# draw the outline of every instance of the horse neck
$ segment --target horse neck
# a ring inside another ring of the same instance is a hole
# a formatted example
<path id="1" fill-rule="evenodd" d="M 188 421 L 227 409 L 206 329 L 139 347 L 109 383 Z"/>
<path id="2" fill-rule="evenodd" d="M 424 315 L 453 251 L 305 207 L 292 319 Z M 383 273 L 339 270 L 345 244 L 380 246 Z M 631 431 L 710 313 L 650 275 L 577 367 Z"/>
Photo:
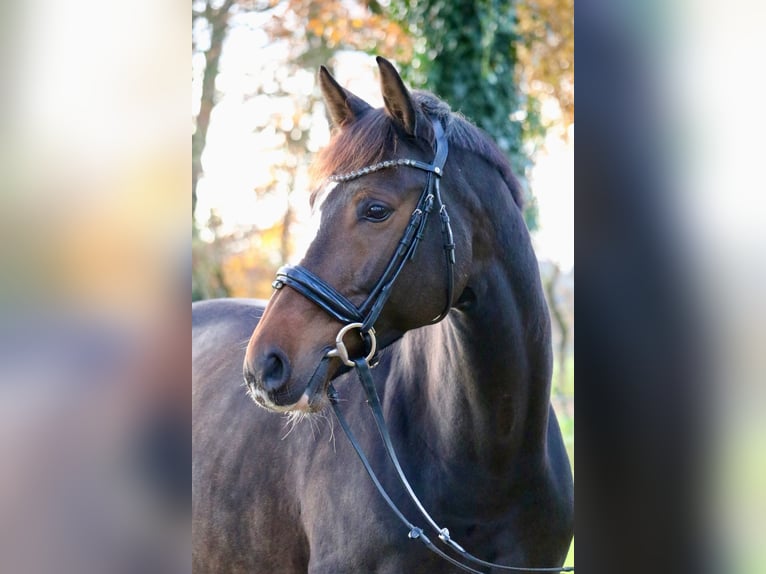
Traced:
<path id="1" fill-rule="evenodd" d="M 515 245 L 514 249 L 499 249 L 494 252 L 501 254 L 478 266 L 468 283 L 476 298 L 471 304 L 454 308 L 442 323 L 409 333 L 403 340 L 404 364 L 411 372 L 420 369 L 424 374 L 417 383 L 417 388 L 409 387 L 409 392 L 418 394 L 429 414 L 424 422 L 438 439 L 436 448 L 443 459 L 472 460 L 500 474 L 520 456 L 539 461 L 544 453 L 548 417 L 551 371 L 550 324 L 540 282 L 537 262 L 531 247 L 526 229 L 519 217 L 519 224 L 508 232 L 508 245 Z"/>

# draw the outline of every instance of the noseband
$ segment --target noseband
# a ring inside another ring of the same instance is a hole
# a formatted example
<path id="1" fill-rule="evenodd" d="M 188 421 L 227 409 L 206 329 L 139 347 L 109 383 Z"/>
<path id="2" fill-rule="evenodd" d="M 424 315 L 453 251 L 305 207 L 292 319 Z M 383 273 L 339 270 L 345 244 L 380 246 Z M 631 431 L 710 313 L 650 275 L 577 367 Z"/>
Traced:
<path id="1" fill-rule="evenodd" d="M 440 121 L 432 122 L 435 139 L 435 154 L 432 163 L 409 159 L 387 160 L 344 174 L 330 176 L 330 181 L 344 183 L 377 171 L 399 166 L 415 168 L 427 172 L 427 180 L 409 222 L 397 247 L 383 273 L 363 303 L 358 307 L 336 289 L 301 265 L 280 267 L 272 286 L 278 290 L 287 285 L 317 305 L 334 318 L 344 324 L 336 338 L 336 346 L 321 359 L 325 365 L 331 357 L 338 357 L 346 365 L 356 369 L 386 451 L 405 490 L 423 517 L 437 533 L 440 540 L 464 559 L 484 567 L 515 571 L 559 572 L 574 571 L 573 567 L 541 568 L 505 566 L 484 561 L 469 553 L 450 537 L 448 529 L 440 527 L 425 509 L 413 490 L 401 467 L 390 438 L 370 369 L 375 363 L 376 343 L 374 325 L 391 293 L 392 288 L 407 262 L 412 260 L 425 231 L 428 220 L 435 206 L 439 213 L 447 273 L 446 301 L 442 312 L 430 322 L 439 322 L 448 314 L 452 304 L 454 285 L 455 246 L 448 212 L 440 194 L 439 183 L 448 154 L 448 142 Z M 330 383 L 328 393 L 335 415 L 376 488 L 397 517 L 408 528 L 408 537 L 422 542 L 428 549 L 455 566 L 472 573 L 483 573 L 460 562 L 434 545 L 422 529 L 409 522 L 382 486 L 338 406 L 337 392 Z M 367 357 L 350 359 L 343 340 L 346 333 L 356 328 L 367 345 Z M 319 382 L 313 376 L 306 389 L 314 389 Z M 326 374 L 326 369 L 318 368 L 315 373 Z"/>

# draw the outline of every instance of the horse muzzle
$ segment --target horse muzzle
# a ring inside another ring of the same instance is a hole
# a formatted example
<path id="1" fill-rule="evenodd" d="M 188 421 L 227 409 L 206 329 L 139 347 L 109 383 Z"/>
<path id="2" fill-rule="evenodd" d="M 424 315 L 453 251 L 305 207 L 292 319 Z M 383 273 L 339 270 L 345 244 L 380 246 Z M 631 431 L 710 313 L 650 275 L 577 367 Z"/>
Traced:
<path id="1" fill-rule="evenodd" d="M 326 390 L 330 380 L 342 370 L 338 360 L 327 355 L 328 348 L 322 351 L 322 358 L 318 361 L 309 377 L 292 379 L 293 368 L 287 356 L 278 349 L 273 349 L 259 355 L 253 359 L 246 357 L 243 367 L 243 374 L 249 394 L 258 405 L 274 412 L 289 412 L 293 411 L 310 412 L 318 412 L 327 406 Z"/>

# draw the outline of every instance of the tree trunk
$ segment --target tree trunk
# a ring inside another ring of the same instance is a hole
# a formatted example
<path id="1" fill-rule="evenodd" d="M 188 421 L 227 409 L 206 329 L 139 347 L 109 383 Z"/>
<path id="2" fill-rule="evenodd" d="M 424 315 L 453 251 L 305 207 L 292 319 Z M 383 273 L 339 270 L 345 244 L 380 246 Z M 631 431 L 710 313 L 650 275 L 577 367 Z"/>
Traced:
<path id="1" fill-rule="evenodd" d="M 197 230 L 194 218 L 196 210 L 197 198 L 197 184 L 203 173 L 201 159 L 206 143 L 206 139 L 212 110 L 216 103 L 215 82 L 218 71 L 223 42 L 227 33 L 231 9 L 236 0 L 226 0 L 220 8 L 214 9 L 207 3 L 203 17 L 208 21 L 210 28 L 210 46 L 204 53 L 206 63 L 203 78 L 199 112 L 196 118 L 196 127 L 192 137 L 192 235 L 196 238 Z"/>
<path id="2" fill-rule="evenodd" d="M 290 247 L 291 227 L 294 217 L 293 209 L 289 202 L 289 194 L 288 197 L 288 205 L 283 220 L 280 241 L 280 253 L 281 263 L 285 264 L 288 260 L 290 256 Z"/>
<path id="3" fill-rule="evenodd" d="M 555 288 L 561 273 L 560 269 L 557 264 L 553 264 L 553 269 L 550 277 L 545 283 L 545 288 L 552 318 L 558 327 L 560 336 L 558 347 L 555 351 L 558 363 L 558 371 L 557 378 L 556 393 L 560 393 L 564 388 L 566 383 L 567 361 L 567 349 L 569 341 L 569 325 L 564 314 L 561 309 L 556 296 Z"/>

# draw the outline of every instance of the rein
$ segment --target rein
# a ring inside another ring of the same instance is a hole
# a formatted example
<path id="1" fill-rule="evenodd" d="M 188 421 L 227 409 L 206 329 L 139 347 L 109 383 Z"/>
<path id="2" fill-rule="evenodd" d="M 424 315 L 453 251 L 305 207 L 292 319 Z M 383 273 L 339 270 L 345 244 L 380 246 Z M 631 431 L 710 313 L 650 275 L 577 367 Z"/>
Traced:
<path id="1" fill-rule="evenodd" d="M 443 311 L 430 322 L 437 323 L 447 315 L 452 305 L 454 285 L 455 246 L 449 217 L 439 189 L 439 183 L 448 154 L 447 139 L 440 121 L 434 121 L 435 155 L 432 164 L 410 159 L 387 160 L 346 174 L 332 175 L 329 180 L 342 183 L 388 168 L 400 166 L 415 168 L 427 172 L 426 183 L 401 239 L 385 270 L 363 303 L 358 307 L 334 288 L 309 270 L 299 265 L 280 267 L 272 286 L 278 290 L 287 285 L 317 305 L 334 318 L 345 324 L 336 337 L 336 346 L 322 358 L 308 386 L 313 387 L 319 379 L 319 374 L 325 374 L 330 359 L 337 356 L 347 366 L 356 369 L 386 451 L 407 494 L 441 541 L 462 558 L 479 566 L 514 571 L 541 572 L 572 572 L 575 567 L 524 567 L 499 565 L 482 560 L 472 555 L 450 537 L 449 530 L 438 525 L 424 507 L 412 488 L 401 467 L 389 434 L 378 395 L 370 371 L 377 361 L 376 353 L 377 347 L 374 325 L 391 293 L 391 289 L 408 261 L 412 260 L 423 236 L 430 215 L 435 206 L 439 213 L 447 273 L 446 301 Z M 400 521 L 407 527 L 409 539 L 419 540 L 432 552 L 464 571 L 479 574 L 483 573 L 448 555 L 433 543 L 421 528 L 410 522 L 396 505 L 381 484 L 339 407 L 337 391 L 331 383 L 328 388 L 328 396 L 337 419 L 377 490 Z M 343 340 L 345 335 L 356 328 L 369 350 L 366 357 L 350 358 Z"/>
<path id="2" fill-rule="evenodd" d="M 533 572 L 575 572 L 575 567 L 523 567 L 502 565 L 481 560 L 468 552 L 450 537 L 449 530 L 438 525 L 425 508 L 413 490 L 400 465 L 386 425 L 381 404 L 370 371 L 370 366 L 365 358 L 356 358 L 354 362 L 362 386 L 386 451 L 406 492 L 421 514 L 438 536 L 441 541 L 466 560 L 482 566 L 510 571 Z M 449 562 L 467 572 L 480 574 L 484 573 L 458 561 L 446 554 L 433 544 L 421 528 L 410 522 L 392 500 L 379 481 L 361 447 L 356 439 L 338 405 L 337 392 L 331 384 L 328 393 L 334 413 L 351 444 L 376 488 L 397 517 L 408 529 L 408 538 L 421 541 L 427 548 Z"/>

